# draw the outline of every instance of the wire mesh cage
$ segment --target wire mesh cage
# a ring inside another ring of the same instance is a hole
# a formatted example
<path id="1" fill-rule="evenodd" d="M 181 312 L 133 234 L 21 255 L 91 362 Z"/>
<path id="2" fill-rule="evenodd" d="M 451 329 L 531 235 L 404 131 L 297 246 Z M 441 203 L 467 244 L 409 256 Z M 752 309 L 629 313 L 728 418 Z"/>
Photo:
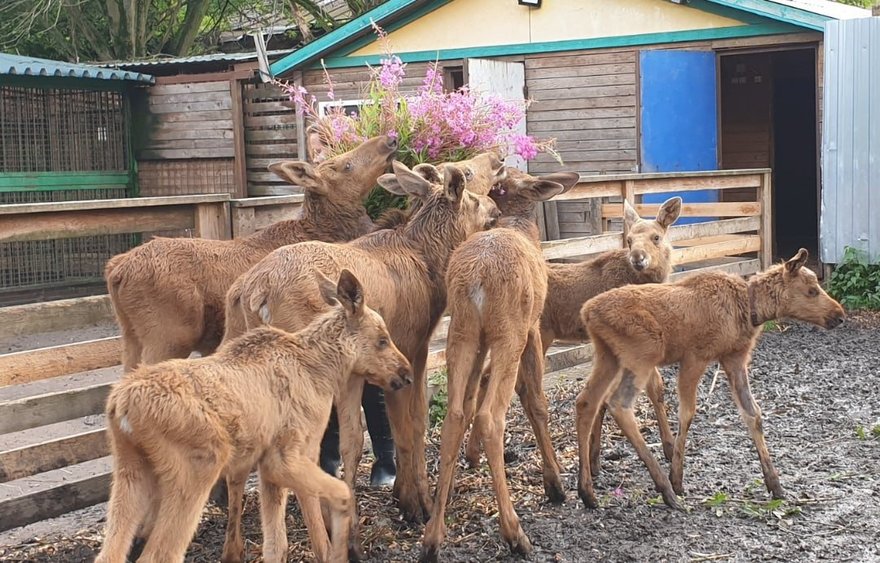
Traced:
<path id="1" fill-rule="evenodd" d="M 35 173 L 32 177 L 67 172 L 129 172 L 130 158 L 124 95 L 123 91 L 28 87 L 2 85 L 0 89 L 0 173 Z M 0 304 L 37 300 L 43 294 L 40 290 L 102 285 L 103 266 L 107 259 L 136 245 L 140 239 L 139 235 L 119 234 L 49 240 L 0 243 Z M 27 186 L 0 189 L 0 205 L 131 197 L 131 186 L 108 187 L 72 185 L 68 188 L 64 185 L 43 189 Z"/>

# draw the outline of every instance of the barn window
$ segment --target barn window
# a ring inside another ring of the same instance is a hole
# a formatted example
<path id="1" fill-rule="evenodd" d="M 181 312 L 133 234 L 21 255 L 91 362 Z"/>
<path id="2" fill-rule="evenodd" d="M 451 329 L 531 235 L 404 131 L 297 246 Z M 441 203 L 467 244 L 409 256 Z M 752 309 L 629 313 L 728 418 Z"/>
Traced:
<path id="1" fill-rule="evenodd" d="M 331 108 L 341 108 L 347 116 L 353 113 L 359 113 L 361 105 L 374 103 L 371 100 L 359 99 L 357 100 L 344 100 L 324 101 L 318 103 L 318 112 L 320 116 L 326 116 Z"/>
<path id="2" fill-rule="evenodd" d="M 443 68 L 443 82 L 444 90 L 449 91 L 454 91 L 464 86 L 465 85 L 463 66 L 447 66 Z"/>

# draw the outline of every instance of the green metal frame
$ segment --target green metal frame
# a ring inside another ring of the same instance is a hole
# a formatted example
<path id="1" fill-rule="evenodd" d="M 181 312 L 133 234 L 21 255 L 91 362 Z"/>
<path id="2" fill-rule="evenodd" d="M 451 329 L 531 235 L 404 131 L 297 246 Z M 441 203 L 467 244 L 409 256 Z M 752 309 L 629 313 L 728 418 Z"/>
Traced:
<path id="1" fill-rule="evenodd" d="M 834 20 L 834 18 L 794 7 L 788 6 L 765 0 L 706 0 L 717 5 L 779 21 L 823 32 L 825 22 Z"/>
<path id="2" fill-rule="evenodd" d="M 0 193 L 21 192 L 97 189 L 110 189 L 124 187 L 130 190 L 132 182 L 132 173 L 125 171 L 88 171 L 86 172 L 14 172 L 0 173 Z"/>

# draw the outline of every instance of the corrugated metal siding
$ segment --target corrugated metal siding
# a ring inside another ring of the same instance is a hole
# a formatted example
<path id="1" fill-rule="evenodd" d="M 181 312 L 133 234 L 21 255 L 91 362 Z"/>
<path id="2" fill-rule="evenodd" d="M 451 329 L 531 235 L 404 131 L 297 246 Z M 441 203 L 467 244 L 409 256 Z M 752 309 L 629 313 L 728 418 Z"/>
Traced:
<path id="1" fill-rule="evenodd" d="M 880 18 L 861 19 L 828 23 L 826 27 L 824 60 L 825 66 L 824 92 L 825 96 L 822 151 L 822 174 L 823 184 L 820 229 L 820 258 L 827 263 L 840 263 L 846 245 L 867 251 L 872 261 L 880 260 L 880 97 Z"/>
<path id="2" fill-rule="evenodd" d="M 85 78 L 107 80 L 116 80 L 142 82 L 150 84 L 154 82 L 153 76 L 135 72 L 122 71 L 89 65 L 76 64 L 39 58 L 0 53 L 0 75 L 40 76 L 57 77 Z"/>

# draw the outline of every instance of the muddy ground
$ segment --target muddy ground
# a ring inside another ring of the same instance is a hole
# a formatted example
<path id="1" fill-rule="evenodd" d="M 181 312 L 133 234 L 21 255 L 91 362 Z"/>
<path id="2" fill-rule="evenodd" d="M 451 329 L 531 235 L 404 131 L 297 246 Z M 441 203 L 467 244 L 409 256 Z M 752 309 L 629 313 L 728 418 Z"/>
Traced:
<path id="1" fill-rule="evenodd" d="M 880 561 L 880 315 L 857 314 L 844 326 L 831 332 L 799 324 L 786 325 L 784 331 L 768 332 L 757 349 L 752 367 L 752 389 L 764 412 L 764 426 L 770 449 L 790 500 L 772 504 L 763 486 L 757 456 L 730 397 L 723 375 L 713 385 L 713 366 L 700 386 L 698 412 L 690 433 L 685 472 L 687 513 L 675 512 L 658 503 L 647 471 L 612 424 L 605 433 L 603 470 L 596 485 L 604 507 L 585 511 L 575 493 L 576 445 L 573 422 L 573 403 L 585 373 L 584 365 L 564 371 L 549 386 L 554 442 L 566 472 L 569 499 L 559 507 L 543 501 L 538 457 L 530 430 L 517 401 L 511 413 L 506 441 L 518 458 L 507 466 L 515 506 L 534 546 L 533 561 Z M 499 534 L 489 474 L 485 464 L 477 470 L 459 469 L 456 495 L 448 512 L 449 534 L 440 556 L 445 561 L 513 560 Z M 20 530 L 0 534 L 0 555 L 4 561 L 91 561 L 102 539 L 102 506 L 54 522 L 41 523 L 36 531 Z M 364 539 L 371 561 L 415 561 L 422 529 L 402 523 L 387 491 L 359 490 Z M 218 561 L 225 522 L 220 511 L 209 505 L 186 561 Z M 261 561 L 257 498 L 251 491 L 245 507 L 248 561 Z M 305 533 L 294 502 L 290 505 L 288 524 L 292 561 L 310 560 Z M 657 456 L 661 456 L 655 422 L 644 399 L 639 410 L 646 438 Z M 666 371 L 669 408 L 675 409 L 673 370 Z M 438 428 L 433 429 L 428 460 L 437 460 Z M 360 485 L 366 484 L 366 462 L 361 468 Z"/>

